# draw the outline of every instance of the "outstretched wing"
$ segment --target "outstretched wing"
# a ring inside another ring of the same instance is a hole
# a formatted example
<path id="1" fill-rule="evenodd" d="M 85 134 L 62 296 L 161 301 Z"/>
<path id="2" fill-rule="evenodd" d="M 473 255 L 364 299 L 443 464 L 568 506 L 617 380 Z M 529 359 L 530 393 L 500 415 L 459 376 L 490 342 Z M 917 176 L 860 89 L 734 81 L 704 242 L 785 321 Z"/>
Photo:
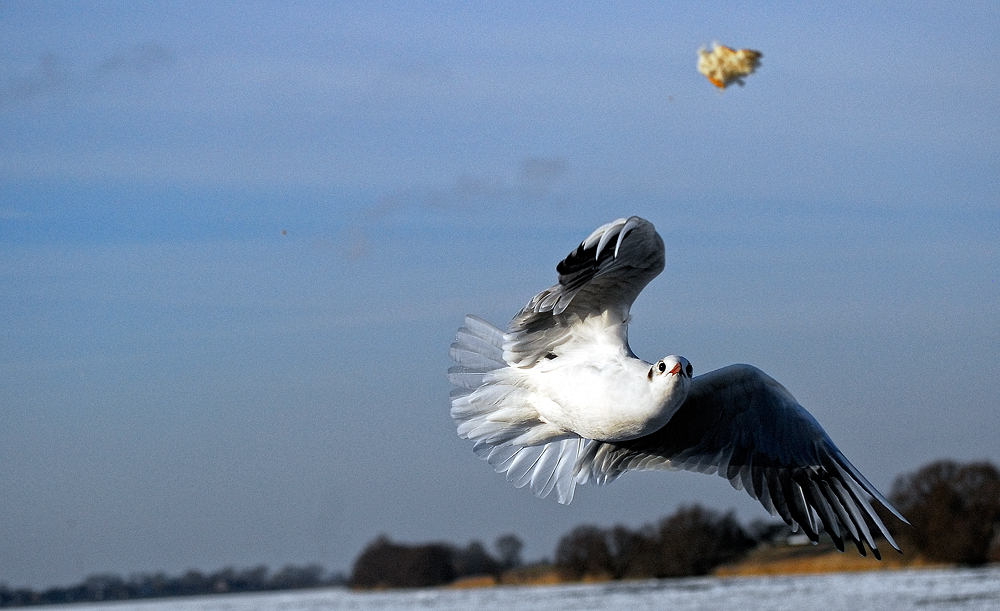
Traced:
<path id="1" fill-rule="evenodd" d="M 503 348 L 506 361 L 517 367 L 531 366 L 556 346 L 568 339 L 567 328 L 574 322 L 593 314 L 610 313 L 617 324 L 625 324 L 632 303 L 644 287 L 663 270 L 665 262 L 663 241 L 649 221 L 634 216 L 613 221 L 598 228 L 562 261 L 556 267 L 559 277 L 559 283 L 535 295 L 510 323 Z"/>
<path id="2" fill-rule="evenodd" d="M 743 488 L 773 515 L 777 514 L 794 529 L 799 527 L 815 542 L 822 525 L 842 552 L 845 538 L 849 537 L 865 556 L 864 542 L 868 544 L 876 558 L 882 558 L 868 524 L 872 523 L 895 549 L 900 550 L 869 502 L 872 497 L 902 520 L 906 521 L 865 477 L 849 462 L 818 423 L 781 384 L 750 365 L 734 365 L 694 378 L 686 401 L 667 424 L 655 433 L 627 442 L 591 444 L 577 465 L 577 482 L 608 483 L 627 470 L 678 469 L 715 473 L 727 478 L 736 489 Z"/>

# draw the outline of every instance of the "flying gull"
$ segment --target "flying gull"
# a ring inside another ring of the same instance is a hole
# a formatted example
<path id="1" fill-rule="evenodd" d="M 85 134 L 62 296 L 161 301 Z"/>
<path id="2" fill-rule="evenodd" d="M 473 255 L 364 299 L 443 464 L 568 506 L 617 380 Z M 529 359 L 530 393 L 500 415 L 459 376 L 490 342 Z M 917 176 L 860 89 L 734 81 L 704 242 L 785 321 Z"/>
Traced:
<path id="1" fill-rule="evenodd" d="M 640 291 L 665 268 L 664 243 L 650 222 L 635 216 L 600 226 L 556 266 L 560 282 L 534 296 L 503 331 L 474 316 L 467 316 L 449 352 L 456 365 L 447 372 L 453 386 L 450 410 L 460 436 L 474 441 L 473 451 L 518 487 L 528 486 L 539 498 L 555 492 L 560 503 L 570 503 L 577 485 L 610 483 L 628 470 L 677 469 L 720 474 L 798 531 L 799 527 L 814 543 L 824 528 L 842 552 L 847 538 L 866 556 L 865 543 L 881 559 L 873 533 L 880 534 L 899 552 L 899 548 L 872 506 L 873 499 L 905 522 L 904 518 L 847 459 L 811 414 L 779 383 L 752 365 L 737 364 L 694 377 L 691 364 L 682 356 L 667 356 L 652 364 L 636 357 L 626 341 L 630 308 Z"/>

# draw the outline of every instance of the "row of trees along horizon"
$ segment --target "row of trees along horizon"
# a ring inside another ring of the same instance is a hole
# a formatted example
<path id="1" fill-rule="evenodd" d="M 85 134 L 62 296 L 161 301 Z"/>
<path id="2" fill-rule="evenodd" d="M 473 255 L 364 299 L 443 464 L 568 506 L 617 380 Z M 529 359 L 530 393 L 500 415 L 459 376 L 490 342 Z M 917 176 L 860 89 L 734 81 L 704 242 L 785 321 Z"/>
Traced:
<path id="1" fill-rule="evenodd" d="M 136 599 L 234 592 L 268 591 L 339 586 L 359 589 L 440 586 L 468 577 L 494 577 L 499 583 L 507 573 L 555 569 L 564 580 L 658 578 L 705 575 L 722 564 L 734 562 L 758 546 L 784 544 L 792 532 L 781 522 L 758 520 L 742 525 L 732 511 L 723 513 L 694 504 L 635 530 L 620 524 L 609 528 L 592 525 L 577 525 L 558 541 L 552 560 L 542 560 L 527 568 L 521 557 L 523 542 L 514 534 L 503 535 L 494 542 L 492 554 L 479 540 L 462 547 L 446 542 L 412 544 L 394 542 L 385 534 L 377 536 L 356 558 L 350 576 L 328 572 L 318 564 L 285 567 L 271 574 L 265 565 L 239 570 L 229 567 L 207 575 L 192 569 L 179 576 L 136 574 L 126 578 L 108 574 L 90 576 L 78 585 L 37 591 L 26 588 L 13 589 L 0 582 L 0 606 Z M 959 463 L 943 459 L 896 478 L 888 498 L 913 525 L 909 527 L 884 511 L 879 513 L 906 554 L 918 554 L 933 562 L 973 566 L 1000 561 L 1000 470 L 989 462 Z"/>

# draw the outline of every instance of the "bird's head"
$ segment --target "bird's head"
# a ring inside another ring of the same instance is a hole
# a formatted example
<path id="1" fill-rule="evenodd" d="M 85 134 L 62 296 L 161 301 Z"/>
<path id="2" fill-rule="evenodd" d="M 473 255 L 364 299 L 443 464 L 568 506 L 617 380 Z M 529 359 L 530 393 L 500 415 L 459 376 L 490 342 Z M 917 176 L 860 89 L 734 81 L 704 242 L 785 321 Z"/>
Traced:
<path id="1" fill-rule="evenodd" d="M 670 355 L 659 360 L 651 366 L 647 375 L 650 384 L 666 398 L 678 404 L 685 399 L 689 388 L 693 372 L 692 364 L 685 357 Z"/>
<path id="2" fill-rule="evenodd" d="M 684 357 L 673 355 L 665 357 L 651 366 L 647 376 L 652 383 L 658 376 L 668 381 L 673 376 L 690 380 L 693 373 L 693 368 L 689 361 Z"/>

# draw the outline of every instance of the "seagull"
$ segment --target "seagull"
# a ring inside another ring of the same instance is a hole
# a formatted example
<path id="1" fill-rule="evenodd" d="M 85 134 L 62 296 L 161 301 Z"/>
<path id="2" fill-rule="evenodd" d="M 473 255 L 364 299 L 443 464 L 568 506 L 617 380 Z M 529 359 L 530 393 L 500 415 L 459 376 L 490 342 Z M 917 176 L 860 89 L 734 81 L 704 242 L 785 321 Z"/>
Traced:
<path id="1" fill-rule="evenodd" d="M 571 503 L 576 485 L 610 483 L 629 470 L 686 470 L 720 475 L 759 502 L 770 514 L 779 516 L 796 532 L 800 529 L 815 543 L 824 529 L 843 553 L 845 538 L 853 542 L 862 556 L 867 556 L 865 545 L 881 560 L 873 531 L 901 551 L 872 505 L 875 501 L 905 523 L 903 516 L 847 459 L 816 420 L 780 383 L 752 365 L 736 364 L 695 377 L 689 360 L 672 354 L 652 363 L 638 358 L 629 347 L 627 333 L 631 306 L 643 288 L 665 268 L 664 242 L 650 222 L 636 216 L 616 220 L 597 228 L 556 267 L 559 283 L 535 295 L 503 330 L 469 314 L 449 350 L 456 364 L 447 371 L 452 386 L 450 411 L 460 437 L 473 441 L 473 451 L 518 488 L 526 486 L 539 498 L 555 492 L 559 503 Z"/>

